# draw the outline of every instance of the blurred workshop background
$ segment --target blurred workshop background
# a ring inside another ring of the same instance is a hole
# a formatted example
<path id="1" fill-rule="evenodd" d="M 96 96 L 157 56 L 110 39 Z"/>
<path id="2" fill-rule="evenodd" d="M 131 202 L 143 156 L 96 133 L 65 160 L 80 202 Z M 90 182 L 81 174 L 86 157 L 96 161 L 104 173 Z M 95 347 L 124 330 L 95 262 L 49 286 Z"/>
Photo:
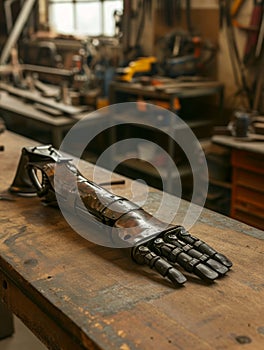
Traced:
<path id="1" fill-rule="evenodd" d="M 159 131 L 148 128 L 147 121 L 157 117 L 150 114 L 144 104 L 153 104 L 174 112 L 189 126 L 199 141 L 206 156 L 209 172 L 209 186 L 205 207 L 263 229 L 264 225 L 263 202 L 264 104 L 263 99 L 264 59 L 263 40 L 264 34 L 263 1 L 239 0 L 170 1 L 152 0 L 38 0 L 0 0 L 0 115 L 6 128 L 42 143 L 51 143 L 58 148 L 66 134 L 74 124 L 88 114 L 108 105 L 124 102 L 138 102 L 139 114 L 129 128 L 118 127 L 96 135 L 83 154 L 83 158 L 94 163 L 110 143 L 133 137 L 158 140 L 159 145 L 169 153 L 177 166 L 182 182 L 182 198 L 191 199 L 193 179 L 188 161 L 179 146 L 171 141 L 166 133 L 168 125 L 161 126 Z M 145 153 L 149 152 L 147 162 L 135 158 L 142 150 L 118 150 L 117 159 L 126 159 L 117 166 L 116 171 L 132 178 L 141 178 L 153 187 L 164 189 L 159 173 L 155 169 L 156 164 L 168 171 L 166 161 L 157 150 L 149 150 L 146 145 Z M 174 174 L 170 174 L 164 188 L 172 193 L 177 194 L 173 185 Z M 93 127 L 102 122 L 101 118 L 91 117 L 89 127 Z M 144 126 L 137 122 L 137 118 L 145 120 Z M 175 134 L 180 131 L 175 126 Z"/>

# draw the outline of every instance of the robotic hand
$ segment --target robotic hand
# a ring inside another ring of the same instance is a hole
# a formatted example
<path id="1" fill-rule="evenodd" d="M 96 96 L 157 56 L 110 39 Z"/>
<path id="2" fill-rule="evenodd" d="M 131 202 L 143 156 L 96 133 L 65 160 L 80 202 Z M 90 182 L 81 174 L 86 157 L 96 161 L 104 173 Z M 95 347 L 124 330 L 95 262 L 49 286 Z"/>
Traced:
<path id="1" fill-rule="evenodd" d="M 186 278 L 180 271 L 175 268 L 176 263 L 189 273 L 193 273 L 203 279 L 210 282 L 226 274 L 232 266 L 232 262 L 223 255 L 219 253 L 207 244 L 199 239 L 193 236 L 182 226 L 175 226 L 163 233 L 158 237 L 149 241 L 148 243 L 133 248 L 132 253 L 132 257 L 138 264 L 146 264 L 158 271 L 161 275 L 170 279 L 174 285 L 179 285 L 186 282 Z"/>
<path id="2" fill-rule="evenodd" d="M 212 281 L 226 274 L 232 266 L 231 261 L 204 242 L 190 234 L 184 227 L 167 224 L 154 217 L 136 204 L 123 197 L 117 196 L 84 177 L 78 170 L 69 158 L 64 157 L 50 145 L 35 147 L 23 148 L 20 161 L 15 178 L 10 188 L 11 193 L 23 194 L 36 194 L 43 199 L 46 205 L 53 205 L 61 200 L 69 211 L 73 211 L 75 217 L 86 222 L 94 222 L 99 223 L 96 235 L 102 234 L 103 239 L 115 243 L 111 246 L 129 248 L 131 252 L 131 256 L 134 261 L 140 264 L 146 264 L 168 279 L 175 285 L 181 285 L 186 282 L 186 277 L 174 266 L 177 264 L 187 271 L 207 281 Z M 60 173 L 59 179 L 55 190 L 55 173 Z M 39 180 L 38 172 L 42 172 Z M 73 183 L 77 185 L 73 189 Z"/>

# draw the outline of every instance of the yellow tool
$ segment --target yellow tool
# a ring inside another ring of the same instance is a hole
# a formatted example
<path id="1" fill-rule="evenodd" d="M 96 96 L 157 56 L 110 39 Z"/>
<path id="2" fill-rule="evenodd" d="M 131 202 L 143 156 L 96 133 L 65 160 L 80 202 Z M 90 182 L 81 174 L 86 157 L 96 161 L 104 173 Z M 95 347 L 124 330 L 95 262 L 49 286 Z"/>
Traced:
<path id="1" fill-rule="evenodd" d="M 157 61 L 157 58 L 153 56 L 149 56 L 151 57 L 141 57 L 133 61 L 131 61 L 127 67 L 119 68 L 117 68 L 116 73 L 116 79 L 121 81 L 125 81 L 128 82 L 132 80 L 134 76 L 141 74 L 149 74 L 154 71 L 154 67 Z"/>
<path id="2" fill-rule="evenodd" d="M 245 1 L 246 0 L 235 0 L 232 5 L 231 8 L 231 15 L 232 17 L 236 16 L 241 7 Z"/>

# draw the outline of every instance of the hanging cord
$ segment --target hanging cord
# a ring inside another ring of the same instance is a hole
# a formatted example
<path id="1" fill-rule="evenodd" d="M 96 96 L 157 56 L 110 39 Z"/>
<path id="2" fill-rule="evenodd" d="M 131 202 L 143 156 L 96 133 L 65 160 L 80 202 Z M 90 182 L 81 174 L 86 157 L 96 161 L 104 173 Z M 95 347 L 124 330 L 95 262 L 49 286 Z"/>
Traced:
<path id="1" fill-rule="evenodd" d="M 231 9 L 231 0 L 220 0 L 220 11 L 226 21 L 227 39 L 229 51 L 233 72 L 236 85 L 239 87 L 239 92 L 245 92 L 247 97 L 248 104 L 250 109 L 252 108 L 252 102 L 251 91 L 247 83 L 246 76 L 246 70 L 245 66 L 240 57 L 238 49 L 235 35 L 234 28 L 232 24 Z"/>

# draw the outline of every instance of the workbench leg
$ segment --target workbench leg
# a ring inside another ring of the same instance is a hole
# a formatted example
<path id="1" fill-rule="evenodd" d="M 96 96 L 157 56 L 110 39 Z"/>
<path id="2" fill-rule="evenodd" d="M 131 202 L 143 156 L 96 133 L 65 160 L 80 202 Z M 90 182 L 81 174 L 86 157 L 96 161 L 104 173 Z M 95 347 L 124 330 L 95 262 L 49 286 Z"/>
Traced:
<path id="1" fill-rule="evenodd" d="M 14 332 L 14 322 L 13 315 L 10 311 L 6 306 L 5 304 L 0 301 L 0 339 L 2 339 L 11 336 Z"/>
<path id="2" fill-rule="evenodd" d="M 225 90 L 224 92 L 224 87 L 221 87 L 219 93 L 219 109 L 220 119 L 221 117 L 220 121 L 223 117 L 224 105 L 224 96 Z"/>
<path id="3" fill-rule="evenodd" d="M 52 144 L 55 148 L 59 149 L 60 146 L 63 139 L 63 131 L 61 129 L 57 128 L 53 128 L 52 133 Z"/>

